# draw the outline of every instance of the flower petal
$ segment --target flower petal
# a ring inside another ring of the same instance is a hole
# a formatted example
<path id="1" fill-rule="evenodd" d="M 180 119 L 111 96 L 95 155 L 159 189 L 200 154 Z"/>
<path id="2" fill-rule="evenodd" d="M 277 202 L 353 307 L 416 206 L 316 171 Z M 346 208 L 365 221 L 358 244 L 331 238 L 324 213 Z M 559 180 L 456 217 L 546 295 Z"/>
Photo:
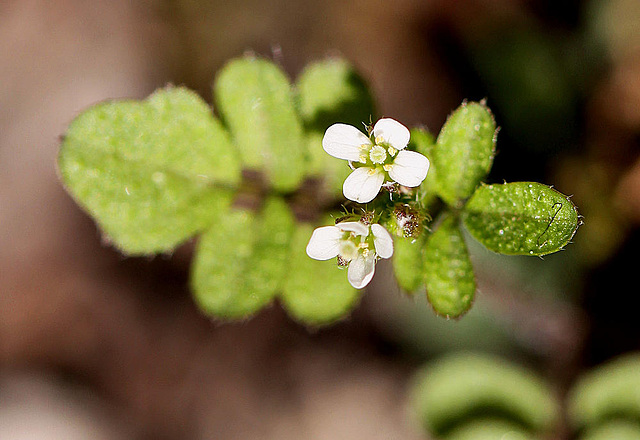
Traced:
<path id="1" fill-rule="evenodd" d="M 372 257 L 364 258 L 361 254 L 349 264 L 347 277 L 350 284 L 357 289 L 363 288 L 369 284 L 375 273 L 375 256 L 371 253 Z"/>
<path id="2" fill-rule="evenodd" d="M 422 154 L 412 151 L 403 150 L 398 153 L 389 171 L 389 175 L 393 180 L 402 185 L 409 187 L 414 187 L 419 186 L 426 177 L 430 164 L 429 160 Z"/>
<path id="3" fill-rule="evenodd" d="M 323 148 L 327 153 L 336 158 L 352 161 L 358 161 L 360 158 L 361 145 L 365 144 L 370 146 L 371 142 L 369 138 L 355 127 L 347 124 L 338 123 L 330 126 L 326 131 L 322 141 Z"/>
<path id="4" fill-rule="evenodd" d="M 336 224 L 336 227 L 343 231 L 353 232 L 359 236 L 368 236 L 369 232 L 369 228 L 364 224 L 360 222 L 344 222 Z"/>
<path id="5" fill-rule="evenodd" d="M 407 127 L 406 127 L 394 119 L 386 118 L 378 120 L 373 129 L 374 138 L 382 137 L 384 141 L 393 147 L 397 150 L 403 150 L 407 145 L 410 138 L 410 132 Z"/>
<path id="6" fill-rule="evenodd" d="M 385 177 L 383 172 L 376 169 L 365 167 L 361 167 L 355 169 L 346 179 L 343 185 L 343 193 L 346 198 L 361 203 L 366 203 L 374 199 L 379 192 Z"/>
<path id="7" fill-rule="evenodd" d="M 315 229 L 306 248 L 307 255 L 312 258 L 318 260 L 327 260 L 335 257 L 339 254 L 340 248 L 340 243 L 344 232 L 334 226 L 326 226 Z"/>
<path id="8" fill-rule="evenodd" d="M 385 259 L 390 258 L 393 254 L 393 240 L 389 232 L 381 225 L 376 223 L 371 225 L 371 230 L 373 234 L 374 238 L 374 245 L 376 252 L 378 256 Z"/>

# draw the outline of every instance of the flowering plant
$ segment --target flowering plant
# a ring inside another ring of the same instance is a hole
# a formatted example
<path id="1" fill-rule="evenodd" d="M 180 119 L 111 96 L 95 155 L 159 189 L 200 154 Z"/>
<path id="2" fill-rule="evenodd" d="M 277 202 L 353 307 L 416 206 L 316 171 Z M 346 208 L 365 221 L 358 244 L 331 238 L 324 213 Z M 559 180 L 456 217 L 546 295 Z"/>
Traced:
<path id="1" fill-rule="evenodd" d="M 245 319 L 277 299 L 293 318 L 312 325 L 325 324 L 345 316 L 356 304 L 362 291 L 374 276 L 376 260 L 393 258 L 393 267 L 399 285 L 408 292 L 425 291 L 435 312 L 446 317 L 460 317 L 472 306 L 476 285 L 465 241 L 471 236 L 492 251 L 508 254 L 543 255 L 560 250 L 570 241 L 579 224 L 578 212 L 567 196 L 534 181 L 484 185 L 493 160 L 497 132 L 494 118 L 484 102 L 463 103 L 449 118 L 436 138 L 423 128 L 409 129 L 391 118 L 381 118 L 363 134 L 356 127 L 376 114 L 368 87 L 346 61 L 334 58 L 310 64 L 293 85 L 281 69 L 272 62 L 251 55 L 230 61 L 217 75 L 213 88 L 216 113 L 195 93 L 183 87 L 166 87 L 142 101 L 107 101 L 86 110 L 71 123 L 63 139 L 58 160 L 60 176 L 71 196 L 97 221 L 106 241 L 130 256 L 166 253 L 198 236 L 189 278 L 195 301 L 204 313 L 220 319 Z M 338 265 L 319 261 L 336 257 Z"/>

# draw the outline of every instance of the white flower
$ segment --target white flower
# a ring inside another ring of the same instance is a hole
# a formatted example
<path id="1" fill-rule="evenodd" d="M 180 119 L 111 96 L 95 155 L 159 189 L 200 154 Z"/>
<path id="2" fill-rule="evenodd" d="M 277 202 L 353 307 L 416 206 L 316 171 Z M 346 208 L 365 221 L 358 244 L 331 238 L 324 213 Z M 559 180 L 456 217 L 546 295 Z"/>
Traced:
<path id="1" fill-rule="evenodd" d="M 326 260 L 337 257 L 340 265 L 348 265 L 347 277 L 350 284 L 357 289 L 365 287 L 371 280 L 375 271 L 375 264 L 378 257 L 387 259 L 393 255 L 393 239 L 384 227 L 378 224 L 366 225 L 360 222 L 343 222 L 333 226 L 326 226 L 315 229 L 306 248 L 307 253 L 311 258 L 319 260 Z"/>
<path id="2" fill-rule="evenodd" d="M 326 131 L 322 141 L 324 150 L 329 154 L 337 158 L 347 160 L 356 167 L 343 183 L 343 193 L 346 198 L 361 203 L 367 203 L 376 197 L 385 181 L 393 180 L 403 186 L 412 187 L 419 186 L 426 177 L 430 164 L 428 159 L 420 153 L 405 150 L 410 138 L 410 132 L 404 125 L 390 118 L 384 118 L 377 121 L 373 128 L 372 140 L 353 126 L 340 123 L 330 126 Z"/>

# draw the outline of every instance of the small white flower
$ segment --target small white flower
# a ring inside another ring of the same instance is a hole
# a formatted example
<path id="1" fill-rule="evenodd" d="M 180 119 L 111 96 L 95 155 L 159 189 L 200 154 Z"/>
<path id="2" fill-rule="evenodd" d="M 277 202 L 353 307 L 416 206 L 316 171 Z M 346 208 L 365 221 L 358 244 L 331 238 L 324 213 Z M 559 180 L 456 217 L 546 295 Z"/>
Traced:
<path id="1" fill-rule="evenodd" d="M 350 284 L 357 289 L 365 287 L 371 280 L 375 271 L 375 264 L 378 257 L 388 259 L 393 255 L 393 239 L 387 230 L 379 224 L 366 225 L 360 222 L 343 222 L 333 226 L 326 226 L 315 229 L 306 248 L 307 253 L 311 258 L 319 260 L 326 260 L 337 257 L 340 265 L 348 265 L 347 277 Z"/>
<path id="2" fill-rule="evenodd" d="M 347 160 L 355 167 L 354 171 L 348 176 L 343 185 L 343 193 L 346 198 L 361 203 L 366 203 L 374 199 L 379 192 L 384 182 L 392 180 L 404 186 L 413 187 L 419 186 L 426 177 L 430 164 L 428 159 L 420 153 L 405 150 L 410 138 L 410 132 L 404 125 L 390 118 L 384 118 L 377 121 L 373 128 L 372 140 L 353 126 L 340 123 L 330 126 L 326 131 L 322 141 L 324 150 L 329 154 L 337 158 Z"/>

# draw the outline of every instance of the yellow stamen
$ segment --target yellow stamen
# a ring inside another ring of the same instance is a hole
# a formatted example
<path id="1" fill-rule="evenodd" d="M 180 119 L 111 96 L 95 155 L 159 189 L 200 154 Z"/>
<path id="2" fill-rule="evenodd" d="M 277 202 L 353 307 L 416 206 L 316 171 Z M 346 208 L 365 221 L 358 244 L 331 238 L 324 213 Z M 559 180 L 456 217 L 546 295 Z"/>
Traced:
<path id="1" fill-rule="evenodd" d="M 383 164 L 383 169 L 387 172 L 388 172 L 392 169 L 392 165 L 390 164 L 385 164 L 384 166 Z"/>
<path id="2" fill-rule="evenodd" d="M 398 152 L 397 151 L 394 147 L 390 147 L 389 146 L 388 151 L 391 156 L 396 156 L 394 155 Z"/>

